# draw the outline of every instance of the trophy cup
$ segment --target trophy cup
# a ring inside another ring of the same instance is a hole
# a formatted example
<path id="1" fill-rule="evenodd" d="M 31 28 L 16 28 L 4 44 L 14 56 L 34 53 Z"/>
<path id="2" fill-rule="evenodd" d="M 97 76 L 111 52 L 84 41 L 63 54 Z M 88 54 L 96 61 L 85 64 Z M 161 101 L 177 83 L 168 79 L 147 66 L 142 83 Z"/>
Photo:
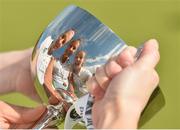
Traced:
<path id="1" fill-rule="evenodd" d="M 108 59 L 118 54 L 127 46 L 112 30 L 102 23 L 90 13 L 76 6 L 73 5 L 68 7 L 58 16 L 50 23 L 40 37 L 33 51 L 31 61 L 31 67 L 32 75 L 36 89 L 43 103 L 47 105 L 47 109 L 38 122 L 32 127 L 33 129 L 52 128 L 57 126 L 65 120 L 64 127 L 68 129 L 73 127 L 76 123 L 84 124 L 89 129 L 93 127 L 90 115 L 86 110 L 90 110 L 93 104 L 93 98 L 88 92 L 86 86 L 86 80 L 94 74 L 97 67 L 102 65 L 106 63 Z M 139 49 L 137 56 L 141 53 L 141 49 Z"/>

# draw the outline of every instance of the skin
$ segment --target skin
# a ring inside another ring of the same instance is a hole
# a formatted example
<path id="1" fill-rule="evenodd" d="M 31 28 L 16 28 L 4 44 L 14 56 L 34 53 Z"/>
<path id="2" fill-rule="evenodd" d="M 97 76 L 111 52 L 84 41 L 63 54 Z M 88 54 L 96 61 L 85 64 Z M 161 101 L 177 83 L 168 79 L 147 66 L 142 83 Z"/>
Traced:
<path id="1" fill-rule="evenodd" d="M 44 84 L 43 84 L 45 87 L 47 91 L 48 93 L 49 91 L 50 96 L 49 100 L 49 104 L 54 104 L 54 105 L 59 103 L 60 102 L 64 101 L 63 100 L 61 96 L 53 89 L 55 88 L 52 88 L 52 80 L 53 80 L 52 76 L 54 63 L 56 62 L 55 59 L 56 58 L 51 58 L 51 60 L 46 70 L 44 77 Z"/>
<path id="2" fill-rule="evenodd" d="M 114 59 L 110 61 L 104 66 L 100 67 L 96 72 L 95 76 L 90 79 L 87 83 L 89 90 L 95 97 L 95 103 L 92 110 L 93 123 L 96 129 L 97 128 L 133 128 L 131 129 L 137 128 L 140 115 L 146 105 L 148 101 L 150 96 L 156 87 L 159 82 L 159 77 L 156 71 L 155 72 L 155 67 L 159 61 L 160 57 L 158 49 L 158 44 L 156 40 L 153 39 L 146 42 L 143 49 L 139 59 L 136 61 L 134 58 L 137 50 L 133 47 L 129 47 L 124 50 L 119 56 Z"/>
<path id="3" fill-rule="evenodd" d="M 44 84 L 43 84 L 48 92 L 49 92 L 50 96 L 49 99 L 49 103 L 53 105 L 60 103 L 58 102 L 63 102 L 63 106 L 66 111 L 68 110 L 69 106 L 64 100 L 58 92 L 53 88 L 52 89 L 53 72 L 53 68 L 54 64 L 56 61 L 56 59 L 52 57 L 48 66 L 45 73 L 44 80 Z M 80 41 L 78 40 L 74 40 L 76 41 L 72 41 L 71 43 L 65 51 L 61 58 L 61 62 L 64 63 L 69 59 L 69 55 L 70 56 L 76 51 L 80 44 Z M 60 42 L 61 37 L 55 42 L 54 46 L 57 50 L 58 48 L 56 47 L 61 47 L 71 40 L 72 36 L 74 35 L 74 31 L 70 30 L 71 31 L 68 31 L 64 34 L 62 38 L 64 38 L 66 39 L 62 42 Z M 51 51 L 51 48 L 50 49 Z"/>
<path id="4" fill-rule="evenodd" d="M 15 51 L 0 53 L 0 60 L 2 61 L 0 65 L 0 94 L 5 94 L 11 92 L 19 92 L 27 96 L 36 101 L 41 103 L 41 101 L 36 91 L 33 83 L 33 79 L 31 75 L 31 67 L 33 71 L 32 75 L 35 75 L 35 66 L 31 66 L 30 65 L 30 61 L 32 52 L 32 48 L 29 49 L 21 51 Z M 46 110 L 45 106 L 41 105 L 36 108 L 28 108 L 17 106 L 0 101 L 0 107 L 5 109 L 0 109 L 0 128 L 31 128 L 37 121 Z M 53 51 L 57 49 L 59 47 L 61 47 L 72 38 L 74 34 L 74 30 L 70 30 L 64 34 L 62 38 L 59 37 L 55 45 L 55 47 L 53 47 Z M 36 54 L 31 63 L 32 65 L 36 65 L 36 63 L 37 55 Z M 54 102 L 58 100 L 54 101 L 55 97 L 50 97 L 50 102 Z"/>
<path id="5" fill-rule="evenodd" d="M 74 71 L 77 75 L 79 73 L 84 63 L 86 54 L 84 51 L 79 51 L 75 57 L 74 62 Z"/>
<path id="6" fill-rule="evenodd" d="M 49 49 L 48 54 L 51 55 L 53 51 L 54 51 L 60 48 L 69 41 L 71 40 L 75 33 L 75 31 L 74 30 L 70 30 L 66 32 L 62 35 L 58 37 L 58 38 L 52 45 Z"/>
<path id="7" fill-rule="evenodd" d="M 94 95 L 96 100 L 94 105 L 92 113 L 93 117 L 93 123 L 96 128 L 137 128 L 139 117 L 142 111 L 147 103 L 149 98 L 159 81 L 159 78 L 154 68 L 159 60 L 159 56 L 158 45 L 156 40 L 150 40 L 145 43 L 143 51 L 139 59 L 135 62 L 133 58 L 136 50 L 134 49 L 126 49 L 118 56 L 114 59 L 109 61 L 106 65 L 102 67 L 104 69 L 98 69 L 94 77 L 93 77 L 87 82 L 90 92 Z M 31 78 L 29 60 L 31 55 L 32 49 L 28 49 L 28 50 L 3 53 L 0 54 L 0 61 L 2 61 L 2 64 L 0 64 L 0 88 L 1 86 L 0 92 L 1 94 L 15 91 L 20 92 L 38 101 L 39 101 L 39 97 L 35 91 L 33 83 Z M 5 108 L 0 110 L 0 123 L 2 128 L 28 128 L 36 121 L 37 121 L 42 114 L 45 110 L 44 106 L 39 107 L 30 109 L 16 106 L 0 101 L 0 108 Z M 98 76 L 98 70 L 101 73 Z M 23 75 L 27 75 L 26 77 Z"/>
<path id="8" fill-rule="evenodd" d="M 53 72 L 53 67 L 56 61 L 56 59 L 55 58 L 51 58 L 50 62 L 46 70 L 44 78 L 44 85 L 47 90 L 51 96 L 50 95 L 49 102 L 49 103 L 54 105 L 60 103 L 58 102 L 63 102 L 64 106 L 63 106 L 66 111 L 68 110 L 69 106 L 64 100 L 58 92 L 53 88 L 52 88 Z M 78 40 L 74 40 L 76 41 L 72 41 L 71 43 L 65 51 L 61 58 L 60 58 L 62 63 L 64 63 L 69 59 L 69 55 L 70 56 L 76 51 L 80 44 L 80 41 Z M 67 39 L 70 40 L 72 39 Z"/>
<path id="9" fill-rule="evenodd" d="M 51 87 L 52 79 L 51 72 L 52 74 L 53 67 L 55 60 L 56 59 L 52 58 L 49 64 L 45 73 L 45 80 L 44 84 L 43 84 L 45 88 L 49 93 L 51 96 L 49 98 L 49 103 L 52 104 L 56 104 L 60 101 L 62 101 L 62 99 L 56 91 Z M 71 29 L 67 31 L 63 34 L 59 36 L 57 40 L 53 42 L 49 48 L 48 54 L 51 55 L 53 52 L 54 51 L 62 47 L 68 42 L 70 41 L 75 34 L 75 31 Z M 36 64 L 39 53 L 38 49 L 35 56 L 34 54 L 32 61 L 31 62 L 32 77 L 35 77 L 37 72 L 36 71 Z"/>
<path id="10" fill-rule="evenodd" d="M 44 83 L 45 88 L 47 89 L 51 96 L 49 98 L 49 104 L 54 105 L 59 104 L 57 103 L 63 102 L 63 106 L 66 112 L 68 110 L 69 106 L 64 100 L 58 92 L 56 91 L 55 90 L 52 86 L 53 74 L 52 76 L 53 70 L 54 62 L 56 62 L 54 58 L 52 58 L 47 68 L 45 73 L 45 77 L 43 78 L 45 78 Z"/>
<path id="11" fill-rule="evenodd" d="M 39 97 L 37 93 L 36 92 L 31 76 L 30 69 L 30 59 L 32 51 L 32 49 L 28 49 L 26 50 L 20 51 L 16 51 L 0 53 L 0 59 L 2 62 L 2 64 L 0 64 L 0 94 L 4 94 L 12 92 L 19 92 L 27 96 L 36 101 L 41 102 Z M 28 108 L 17 106 L 0 101 L 0 128 L 28 128 L 34 124 L 40 117 L 42 114 L 46 109 L 46 107 L 41 105 L 35 108 Z"/>
<path id="12" fill-rule="evenodd" d="M 80 45 L 80 40 L 74 40 L 76 41 L 72 41 L 72 42 L 69 46 L 65 51 L 61 58 L 61 62 L 63 63 L 67 62 L 67 61 L 72 54 L 75 53 L 75 52 L 78 48 Z M 74 88 L 72 84 L 73 76 L 72 78 L 72 73 L 70 73 L 68 78 L 70 83 L 69 86 L 67 93 L 67 94 L 73 98 L 73 100 L 76 100 L 77 98 L 74 92 Z"/>
<path id="13" fill-rule="evenodd" d="M 74 92 L 74 84 L 73 86 L 74 82 L 73 75 L 74 74 L 72 73 L 78 74 L 79 73 L 81 68 L 83 65 L 85 59 L 86 53 L 83 51 L 79 51 L 76 55 L 74 61 L 73 68 L 73 73 L 72 72 L 70 73 L 68 79 L 69 77 L 69 83 L 70 81 L 69 88 L 69 92 L 72 98 L 73 97 L 76 101 L 77 97 Z"/>
<path id="14" fill-rule="evenodd" d="M 60 57 L 61 63 L 65 63 L 69 58 L 78 48 L 80 44 L 80 40 L 74 40 L 76 41 L 72 41 L 70 45 L 69 44 L 68 49 L 67 47 L 64 53 L 61 57 L 61 59 Z"/>

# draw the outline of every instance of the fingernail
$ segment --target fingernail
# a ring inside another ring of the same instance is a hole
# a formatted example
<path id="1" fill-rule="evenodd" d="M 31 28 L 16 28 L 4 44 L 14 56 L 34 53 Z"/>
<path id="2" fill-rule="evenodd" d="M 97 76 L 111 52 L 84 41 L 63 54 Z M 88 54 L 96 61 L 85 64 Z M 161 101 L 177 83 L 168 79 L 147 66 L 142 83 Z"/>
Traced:
<path id="1" fill-rule="evenodd" d="M 159 49 L 159 45 L 157 40 L 155 39 L 151 39 L 148 41 L 148 42 L 153 45 L 151 46 L 155 46 L 153 47 L 158 50 Z"/>
<path id="2" fill-rule="evenodd" d="M 155 44 L 154 44 L 156 49 L 159 50 L 159 44 L 157 40 L 155 39 L 153 39 L 153 40 Z"/>

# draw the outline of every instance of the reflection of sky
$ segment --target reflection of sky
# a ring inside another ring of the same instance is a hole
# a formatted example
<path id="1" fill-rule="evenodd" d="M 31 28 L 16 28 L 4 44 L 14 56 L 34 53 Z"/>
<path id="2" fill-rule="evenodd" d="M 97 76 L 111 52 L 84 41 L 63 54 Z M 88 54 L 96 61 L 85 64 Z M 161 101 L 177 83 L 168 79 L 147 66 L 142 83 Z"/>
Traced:
<path id="1" fill-rule="evenodd" d="M 48 35 L 51 35 L 52 39 L 56 39 L 59 35 L 72 28 L 76 30 L 76 33 L 73 39 L 81 39 L 81 45 L 79 49 L 86 51 L 87 55 L 86 60 L 86 65 L 89 66 L 96 64 L 101 64 L 105 62 L 109 56 L 115 53 L 122 48 L 125 44 L 122 40 L 115 35 L 108 27 L 103 24 L 93 16 L 84 10 L 79 8 L 80 7 L 73 6 L 69 6 L 52 22 L 49 25 L 43 34 L 39 42 L 39 46 Z M 65 49 L 66 46 L 56 51 L 54 54 L 56 57 L 61 55 Z"/>

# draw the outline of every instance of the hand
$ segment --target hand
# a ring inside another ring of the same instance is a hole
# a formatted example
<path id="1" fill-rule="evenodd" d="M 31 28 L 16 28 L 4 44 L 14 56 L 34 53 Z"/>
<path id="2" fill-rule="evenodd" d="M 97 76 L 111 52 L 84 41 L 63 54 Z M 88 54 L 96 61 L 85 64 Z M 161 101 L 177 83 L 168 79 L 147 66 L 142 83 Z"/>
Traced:
<path id="1" fill-rule="evenodd" d="M 0 59 L 2 62 L 2 64 L 0 64 L 0 94 L 2 94 L 10 92 L 19 92 L 35 100 L 40 102 L 40 99 L 36 92 L 32 81 L 30 67 L 30 59 L 32 51 L 32 49 L 26 49 L 28 50 L 19 51 L 15 51 L 11 52 L 3 53 L 0 54 Z M 40 106 L 36 108 L 27 108 L 8 104 L 4 102 L 0 101 L 0 128 L 28 128 L 37 121 L 45 110 L 47 108 L 44 106 Z"/>
<path id="2" fill-rule="evenodd" d="M 44 106 L 40 106 L 36 108 L 28 108 L 20 107 L 12 105 L 7 104 L 1 101 L 0 102 L 0 128 L 5 129 L 11 128 L 15 129 L 22 128 L 31 128 L 35 123 L 41 116 L 45 110 L 45 108 Z"/>
<path id="3" fill-rule="evenodd" d="M 135 48 L 131 47 L 126 48 L 119 56 L 111 60 L 104 66 L 97 69 L 95 76 L 90 79 L 87 83 L 89 90 L 95 97 L 95 102 L 93 106 L 92 112 L 93 122 L 95 128 L 137 128 L 138 121 L 141 113 L 146 105 L 150 96 L 157 85 L 159 81 L 158 73 L 154 69 L 160 58 L 158 48 L 158 44 L 156 40 L 150 40 L 145 43 L 139 59 L 136 62 L 134 58 L 137 50 Z"/>
<path id="4" fill-rule="evenodd" d="M 33 49 L 25 49 L 27 50 L 19 51 L 14 51 L 10 52 L 0 53 L 0 62 L 1 60 L 0 69 L 0 94 L 11 92 L 15 92 L 14 91 L 22 93 L 30 97 L 35 100 L 40 102 L 40 99 L 36 92 L 31 76 L 30 65 L 30 61 L 32 50 Z"/>

